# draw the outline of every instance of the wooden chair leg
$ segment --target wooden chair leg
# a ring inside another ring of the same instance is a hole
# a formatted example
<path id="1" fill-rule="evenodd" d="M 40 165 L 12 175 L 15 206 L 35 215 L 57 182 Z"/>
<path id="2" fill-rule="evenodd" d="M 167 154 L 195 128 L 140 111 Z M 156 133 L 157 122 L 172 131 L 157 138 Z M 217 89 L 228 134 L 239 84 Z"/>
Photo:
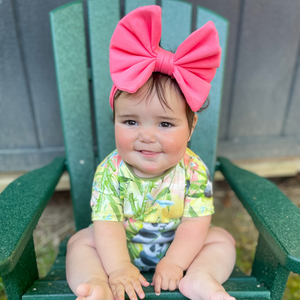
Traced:
<path id="1" fill-rule="evenodd" d="M 2 277 L 6 292 L 8 300 L 21 300 L 24 293 L 33 283 L 38 277 L 38 273 L 36 261 L 36 256 L 35 254 L 33 238 L 31 237 L 20 258 L 13 271 L 10 273 Z"/>
<path id="2" fill-rule="evenodd" d="M 260 235 L 253 265 L 252 273 L 251 275 L 255 276 L 259 282 L 260 282 L 267 288 L 271 291 L 271 300 L 281 300 L 286 286 L 287 281 L 290 271 L 279 264 L 278 260 L 273 253 L 271 249 L 265 240 L 262 235 Z"/>

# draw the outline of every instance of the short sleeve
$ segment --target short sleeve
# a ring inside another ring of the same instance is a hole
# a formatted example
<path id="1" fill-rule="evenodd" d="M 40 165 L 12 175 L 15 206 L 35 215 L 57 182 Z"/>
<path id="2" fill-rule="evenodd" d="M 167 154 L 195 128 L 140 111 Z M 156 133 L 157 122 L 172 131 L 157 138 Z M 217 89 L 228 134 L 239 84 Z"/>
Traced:
<path id="1" fill-rule="evenodd" d="M 186 186 L 184 208 L 183 217 L 197 217 L 210 215 L 214 213 L 213 199 L 212 194 L 212 184 L 210 175 L 209 171 L 205 165 L 199 157 L 190 157 L 186 172 Z"/>
<path id="2" fill-rule="evenodd" d="M 120 199 L 119 192 L 119 188 L 118 177 L 115 173 L 110 170 L 110 164 L 105 164 L 104 166 L 100 164 L 97 169 L 94 178 L 92 190 L 91 204 L 92 212 L 92 221 L 100 220 L 119 221 L 123 221 L 123 204 Z"/>

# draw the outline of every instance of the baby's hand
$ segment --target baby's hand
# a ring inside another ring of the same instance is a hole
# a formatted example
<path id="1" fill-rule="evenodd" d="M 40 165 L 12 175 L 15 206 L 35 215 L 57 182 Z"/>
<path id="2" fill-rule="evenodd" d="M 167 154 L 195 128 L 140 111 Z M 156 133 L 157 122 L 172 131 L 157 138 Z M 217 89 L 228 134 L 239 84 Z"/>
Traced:
<path id="1" fill-rule="evenodd" d="M 112 272 L 109 276 L 109 284 L 111 288 L 115 300 L 124 300 L 124 289 L 131 300 L 137 300 L 136 291 L 139 296 L 142 300 L 145 296 L 141 284 L 145 287 L 149 285 L 145 278 L 141 275 L 139 270 L 132 264 L 128 262 L 124 262 L 117 271 Z"/>
<path id="2" fill-rule="evenodd" d="M 165 257 L 157 264 L 154 276 L 153 277 L 151 285 L 154 286 L 155 291 L 156 295 L 160 295 L 161 289 L 166 290 L 174 291 L 178 287 L 179 283 L 183 276 L 183 272 L 182 268 L 177 265 L 166 257 Z"/>

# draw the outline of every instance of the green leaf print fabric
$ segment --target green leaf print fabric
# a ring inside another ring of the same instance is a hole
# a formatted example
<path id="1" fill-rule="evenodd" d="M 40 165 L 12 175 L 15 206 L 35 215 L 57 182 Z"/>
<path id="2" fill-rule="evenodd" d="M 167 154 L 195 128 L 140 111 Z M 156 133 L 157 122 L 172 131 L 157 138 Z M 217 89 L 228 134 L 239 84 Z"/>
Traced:
<path id="1" fill-rule="evenodd" d="M 130 166 L 123 161 L 116 150 L 107 157 L 98 167 L 95 174 L 92 191 L 91 205 L 92 209 L 92 221 L 99 220 L 124 221 L 125 230 L 133 232 L 143 227 L 143 222 L 150 223 L 167 223 L 174 222 L 178 225 L 182 217 L 198 217 L 213 214 L 214 211 L 212 193 L 212 185 L 208 171 L 205 165 L 197 155 L 187 148 L 186 152 L 183 158 L 177 165 L 170 169 L 160 176 L 155 178 L 140 178 L 135 175 Z M 137 224 L 131 225 L 135 230 L 125 229 L 129 226 L 128 222 Z"/>

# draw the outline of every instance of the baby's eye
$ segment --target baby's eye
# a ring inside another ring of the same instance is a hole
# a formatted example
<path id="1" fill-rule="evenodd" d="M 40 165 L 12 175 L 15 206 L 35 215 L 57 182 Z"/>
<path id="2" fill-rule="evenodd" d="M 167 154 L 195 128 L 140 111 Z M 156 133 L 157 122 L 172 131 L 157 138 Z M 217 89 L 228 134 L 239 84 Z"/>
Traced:
<path id="1" fill-rule="evenodd" d="M 137 125 L 137 122 L 133 120 L 127 120 L 124 122 L 126 125 L 133 126 Z"/>
<path id="2" fill-rule="evenodd" d="M 166 122 L 161 122 L 160 127 L 168 128 L 174 126 L 170 123 Z"/>

